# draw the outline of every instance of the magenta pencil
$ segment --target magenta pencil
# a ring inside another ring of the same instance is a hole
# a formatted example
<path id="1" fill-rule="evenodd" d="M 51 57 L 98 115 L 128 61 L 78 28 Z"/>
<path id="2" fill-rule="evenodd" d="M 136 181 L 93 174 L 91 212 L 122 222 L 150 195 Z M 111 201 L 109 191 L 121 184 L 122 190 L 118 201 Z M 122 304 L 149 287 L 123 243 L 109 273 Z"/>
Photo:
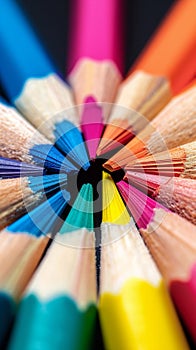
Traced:
<path id="1" fill-rule="evenodd" d="M 117 185 L 120 192 L 135 220 L 142 236 L 145 241 L 167 284 L 176 307 L 186 326 L 196 345 L 196 242 L 195 238 L 196 232 L 196 227 L 192 223 L 176 214 L 171 212 L 158 203 L 124 181 L 120 181 Z"/>
<path id="2" fill-rule="evenodd" d="M 75 0 L 73 3 L 71 35 L 70 34 L 69 80 L 73 89 L 75 101 L 77 105 L 85 104 L 79 110 L 79 114 L 81 118 L 81 127 L 91 159 L 96 158 L 96 151 L 103 131 L 104 123 L 108 116 L 111 107 L 110 103 L 114 101 L 121 78 L 120 72 L 122 68 L 122 23 L 121 19 L 122 5 L 122 1 L 118 0 L 101 0 L 97 1 L 87 0 Z M 89 114 L 93 115 L 95 113 L 97 117 L 89 122 Z"/>
<path id="3" fill-rule="evenodd" d="M 69 65 L 69 71 L 72 71 L 74 67 L 78 62 L 79 60 L 83 60 L 86 58 L 97 61 L 104 61 L 106 60 L 114 62 L 121 72 L 123 63 L 122 52 L 122 15 L 123 1 L 119 0 L 101 0 L 97 1 L 91 0 L 75 0 L 72 2 L 71 25 L 71 29 Z"/>

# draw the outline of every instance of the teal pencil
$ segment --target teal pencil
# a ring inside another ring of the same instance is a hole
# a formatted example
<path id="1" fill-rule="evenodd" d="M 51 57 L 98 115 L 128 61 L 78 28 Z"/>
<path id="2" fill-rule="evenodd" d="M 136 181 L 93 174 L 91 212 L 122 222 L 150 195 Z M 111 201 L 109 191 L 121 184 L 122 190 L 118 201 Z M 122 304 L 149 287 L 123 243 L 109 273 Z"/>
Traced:
<path id="1" fill-rule="evenodd" d="M 23 291 L 30 279 L 45 250 L 48 243 L 49 237 L 53 237 L 63 223 L 61 216 L 66 207 L 70 197 L 69 193 L 65 190 L 59 191 L 48 199 L 13 223 L 1 232 L 0 237 L 1 242 L 0 253 L 0 264 L 2 267 L 0 271 L 0 344 L 1 347 L 6 336 L 16 311 L 16 305 L 20 298 Z"/>
<path id="2" fill-rule="evenodd" d="M 94 234 L 85 229 L 81 229 L 79 232 L 66 233 L 65 238 L 64 245 L 56 241 L 53 242 L 31 281 L 26 291 L 20 304 L 14 328 L 8 348 L 10 350 L 23 349 L 27 350 L 36 349 L 38 344 L 40 349 L 55 350 L 53 349 L 85 350 L 92 349 L 91 342 L 95 322 L 96 310 L 96 281 L 95 258 L 95 245 Z M 78 245 L 75 247 L 74 241 Z"/>

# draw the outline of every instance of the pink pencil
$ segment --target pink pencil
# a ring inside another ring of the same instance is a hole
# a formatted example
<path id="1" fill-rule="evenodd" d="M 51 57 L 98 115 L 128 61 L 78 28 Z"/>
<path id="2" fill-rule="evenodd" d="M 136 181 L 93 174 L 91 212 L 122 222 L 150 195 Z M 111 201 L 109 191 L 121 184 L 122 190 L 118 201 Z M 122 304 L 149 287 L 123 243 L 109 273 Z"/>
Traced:
<path id="1" fill-rule="evenodd" d="M 108 116 L 111 107 L 110 103 L 114 101 L 121 78 L 122 62 L 122 27 L 121 14 L 123 1 L 117 0 L 101 0 L 97 1 L 91 0 L 75 0 L 73 3 L 72 16 L 71 21 L 72 25 L 71 30 L 69 66 L 69 80 L 73 90 L 75 101 L 77 105 L 84 104 L 83 108 L 80 108 L 79 113 L 81 117 L 82 130 L 86 139 L 89 152 L 91 158 L 95 158 L 98 144 L 103 130 L 104 124 Z M 92 116 L 93 126 L 89 127 L 89 111 L 92 107 L 91 113 L 96 113 L 96 118 Z M 101 106 L 102 112 L 97 113 L 98 109 L 97 102 Z M 89 97 L 91 102 L 91 107 L 85 105 L 89 102 Z"/>
<path id="2" fill-rule="evenodd" d="M 122 71 L 123 62 L 122 53 L 123 46 L 122 43 L 122 9 L 124 0 L 101 0 L 97 1 L 93 0 L 75 0 L 72 2 L 71 31 L 69 65 L 69 72 L 72 71 L 78 61 L 85 58 L 89 58 L 98 61 L 110 60 L 118 67 L 119 71 Z"/>
<path id="3" fill-rule="evenodd" d="M 193 224 L 176 214 L 169 211 L 161 205 L 124 181 L 120 181 L 117 186 L 121 194 L 133 216 L 145 241 L 167 284 L 174 302 L 179 313 L 182 318 L 187 329 L 196 345 L 196 238 L 196 228 Z"/>
<path id="4" fill-rule="evenodd" d="M 143 173 L 139 173 L 128 171 L 123 179 L 129 183 L 148 195 L 168 208 L 174 212 L 187 219 L 196 225 L 196 181 L 192 179 L 176 177 L 170 177 L 158 175 L 154 175 Z"/>

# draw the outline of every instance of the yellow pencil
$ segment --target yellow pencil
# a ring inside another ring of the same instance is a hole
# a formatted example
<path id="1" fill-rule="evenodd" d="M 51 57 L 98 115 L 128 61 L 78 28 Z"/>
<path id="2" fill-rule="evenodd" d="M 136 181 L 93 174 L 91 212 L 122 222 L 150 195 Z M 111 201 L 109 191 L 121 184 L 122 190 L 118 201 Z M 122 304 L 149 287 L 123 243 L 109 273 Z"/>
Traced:
<path id="1" fill-rule="evenodd" d="M 129 223 L 119 225 L 115 223 L 119 213 L 115 206 L 119 200 L 119 194 L 115 192 L 115 197 L 107 208 L 112 211 L 108 215 L 104 207 L 103 212 L 103 221 L 101 226 L 102 238 L 101 269 L 99 309 L 101 324 L 104 339 L 107 350 L 117 350 L 121 349 L 126 350 L 153 350 L 157 349 L 162 350 L 185 350 L 189 348 L 186 342 L 174 308 L 161 276 L 146 247 L 132 219 L 129 216 Z M 107 180 L 103 186 L 106 188 L 108 183 L 110 189 L 112 185 L 108 182 L 113 180 L 107 176 Z M 125 219 L 126 208 L 124 207 L 122 211 Z M 103 199 L 103 204 L 106 204 Z"/>

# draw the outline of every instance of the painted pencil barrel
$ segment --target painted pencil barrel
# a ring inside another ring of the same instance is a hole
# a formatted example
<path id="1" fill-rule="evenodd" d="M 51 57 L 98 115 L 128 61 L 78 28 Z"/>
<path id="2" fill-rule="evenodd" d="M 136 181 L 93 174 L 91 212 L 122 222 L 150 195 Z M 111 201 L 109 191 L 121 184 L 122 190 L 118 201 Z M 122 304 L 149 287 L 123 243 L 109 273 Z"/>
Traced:
<path id="1" fill-rule="evenodd" d="M 185 323 L 187 328 L 193 339 L 195 344 L 196 344 L 196 262 L 192 268 L 189 279 L 186 281 L 178 281 L 177 279 L 171 282 L 170 287 L 170 292 L 175 304 L 179 311 Z"/>
<path id="2" fill-rule="evenodd" d="M 195 64 L 196 60 L 196 51 L 195 47 L 196 37 L 195 14 L 196 10 L 196 2 L 192 0 L 185 1 L 181 0 L 176 2 L 171 10 L 165 18 L 147 47 L 140 56 L 133 67 L 134 71 L 136 69 L 142 70 L 153 75 L 163 76 L 171 82 L 172 91 L 177 94 L 190 80 L 194 78 L 196 66 Z"/>
<path id="3" fill-rule="evenodd" d="M 19 315 L 16 321 L 16 326 L 9 345 L 9 350 L 16 350 L 20 349 L 31 350 L 39 349 L 55 350 L 53 349 L 85 350 L 90 349 L 94 322 L 95 321 L 96 309 L 94 305 L 90 305 L 83 310 L 80 310 L 74 300 L 68 296 L 60 296 L 44 302 L 39 300 L 37 296 L 32 294 L 27 296 L 21 303 L 19 310 Z"/>
<path id="4" fill-rule="evenodd" d="M 128 350 L 132 349 L 137 350 L 152 350 L 156 349 L 163 350 L 183 350 L 188 349 L 188 347 L 173 307 L 162 281 L 158 286 L 151 285 L 145 281 L 138 279 L 132 279 L 127 281 L 119 292 L 115 294 L 105 293 L 100 297 L 100 314 L 102 329 L 107 350 L 120 350 L 118 349 Z"/>
<path id="5" fill-rule="evenodd" d="M 89 58 L 97 61 L 110 60 L 117 64 L 118 68 L 122 70 L 122 17 L 121 19 L 122 9 L 123 2 L 119 0 L 102 0 L 98 1 L 84 0 L 75 0 L 72 5 L 73 6 L 71 35 L 70 44 L 69 70 L 71 70 L 78 60 L 82 58 Z"/>
<path id="6" fill-rule="evenodd" d="M 26 80 L 31 77 L 34 78 L 41 78 L 55 72 L 54 66 L 42 48 L 33 31 L 29 25 L 24 15 L 14 0 L 9 0 L 5 1 L 1 1 L 0 22 L 0 47 L 1 55 L 0 78 L 11 100 L 13 100 L 20 94 Z"/>

